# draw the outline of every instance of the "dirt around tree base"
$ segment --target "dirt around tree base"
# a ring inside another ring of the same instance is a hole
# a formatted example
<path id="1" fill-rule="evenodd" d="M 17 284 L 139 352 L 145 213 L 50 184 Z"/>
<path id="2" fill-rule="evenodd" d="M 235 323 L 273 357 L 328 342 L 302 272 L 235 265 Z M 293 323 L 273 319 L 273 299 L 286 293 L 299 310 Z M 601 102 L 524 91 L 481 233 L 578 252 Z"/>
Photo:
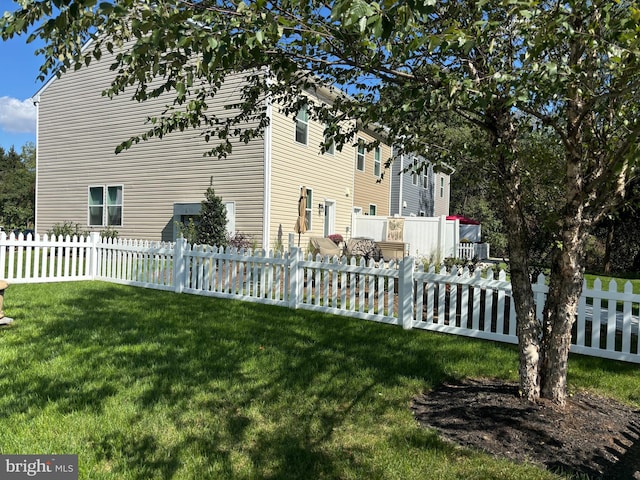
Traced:
<path id="1" fill-rule="evenodd" d="M 475 379 L 455 384 L 449 383 L 412 399 L 411 408 L 420 425 L 436 429 L 443 438 L 462 446 L 479 449 L 498 457 L 507 458 L 517 462 L 530 462 L 559 473 L 599 479 L 640 480 L 640 411 L 612 400 L 586 393 L 579 393 L 569 398 L 564 411 L 548 401 L 533 405 L 519 397 L 517 384 L 497 380 Z"/>

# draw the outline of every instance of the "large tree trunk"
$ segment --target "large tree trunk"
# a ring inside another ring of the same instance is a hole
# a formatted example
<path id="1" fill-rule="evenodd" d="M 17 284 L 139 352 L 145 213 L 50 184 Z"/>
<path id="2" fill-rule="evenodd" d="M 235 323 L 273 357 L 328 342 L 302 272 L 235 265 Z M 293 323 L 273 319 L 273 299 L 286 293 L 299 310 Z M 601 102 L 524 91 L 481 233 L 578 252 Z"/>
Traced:
<path id="1" fill-rule="evenodd" d="M 566 384 L 569 350 L 571 345 L 572 329 L 576 316 L 578 302 L 583 288 L 586 235 L 582 210 L 579 206 L 566 212 L 563 221 L 561 246 L 554 252 L 548 294 L 543 315 L 543 331 L 540 372 L 541 380 L 541 396 L 563 406 L 566 402 L 567 392 Z"/>
<path id="2" fill-rule="evenodd" d="M 534 403 L 540 396 L 539 364 L 540 356 L 540 324 L 536 318 L 535 307 L 529 267 L 529 234 L 522 206 L 523 201 L 521 175 L 517 150 L 517 139 L 512 113 L 508 108 L 495 112 L 494 146 L 497 154 L 498 174 L 502 184 L 500 189 L 504 208 L 504 222 L 509 233 L 508 242 L 510 272 L 512 288 L 512 296 L 517 318 L 516 333 L 518 337 L 520 394 Z"/>
<path id="3" fill-rule="evenodd" d="M 526 239 L 526 225 L 517 205 L 507 201 L 505 223 L 510 233 L 509 238 L 509 258 L 513 300 L 517 317 L 517 328 L 519 359 L 519 378 L 521 395 L 525 397 L 532 402 L 536 402 L 540 396 L 539 361 L 540 343 L 540 325 L 536 317 L 534 299 L 529 271 L 528 254 L 528 243 Z"/>

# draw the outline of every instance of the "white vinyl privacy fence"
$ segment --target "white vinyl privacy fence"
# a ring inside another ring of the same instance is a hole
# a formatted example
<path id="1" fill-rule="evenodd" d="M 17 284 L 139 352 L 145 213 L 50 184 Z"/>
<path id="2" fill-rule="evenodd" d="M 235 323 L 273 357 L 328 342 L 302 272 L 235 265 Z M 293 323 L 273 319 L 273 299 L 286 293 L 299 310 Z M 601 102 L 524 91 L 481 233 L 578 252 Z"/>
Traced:
<path id="1" fill-rule="evenodd" d="M 402 239 L 409 254 L 418 258 L 429 258 L 433 259 L 456 258 L 468 260 L 475 258 L 481 260 L 490 258 L 489 244 L 480 243 L 480 225 L 463 225 L 457 220 L 447 220 L 445 215 L 439 217 L 399 217 L 403 220 Z M 354 214 L 352 218 L 353 231 L 352 238 L 369 238 L 377 242 L 387 240 L 387 234 L 390 217 Z M 471 240 L 467 243 L 459 243 L 462 238 Z"/>
<path id="2" fill-rule="evenodd" d="M 127 240 L 103 241 L 96 233 L 87 238 L 50 238 L 46 236 L 26 239 L 0 233 L 0 277 L 11 283 L 31 283 L 88 280 L 98 280 L 185 293 L 235 299 L 319 311 L 413 328 L 437 331 L 510 343 L 517 343 L 515 310 L 511 295 L 511 286 L 504 272 L 471 272 L 466 269 L 426 270 L 411 257 L 381 265 L 370 261 L 341 258 L 304 257 L 301 250 L 294 247 L 288 252 L 276 254 L 190 245 L 182 239 L 174 243 Z M 631 362 L 640 363 L 638 340 L 638 311 L 640 307 L 640 295 L 634 294 L 628 281 L 620 292 L 614 280 L 604 290 L 598 279 L 592 288 L 584 287 L 574 327 L 572 352 Z M 538 316 L 541 316 L 547 290 L 545 277 L 541 275 L 534 286 Z"/>

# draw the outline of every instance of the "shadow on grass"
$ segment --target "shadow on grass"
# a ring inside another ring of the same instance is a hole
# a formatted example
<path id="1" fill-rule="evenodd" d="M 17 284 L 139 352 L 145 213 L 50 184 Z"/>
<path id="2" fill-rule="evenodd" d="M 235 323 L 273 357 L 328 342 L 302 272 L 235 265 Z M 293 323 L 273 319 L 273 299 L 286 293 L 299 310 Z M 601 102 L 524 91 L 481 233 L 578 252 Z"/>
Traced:
<path id="1" fill-rule="evenodd" d="M 63 415 L 83 411 L 102 416 L 118 402 L 135 406 L 135 414 L 126 418 L 132 428 L 123 432 L 106 429 L 87 434 L 96 458 L 114 474 L 135 471 L 133 478 L 170 478 L 178 473 L 186 457 L 198 457 L 192 462 L 213 478 L 335 478 L 339 477 L 380 478 L 385 476 L 382 466 L 365 460 L 371 452 L 365 441 L 335 441 L 343 428 L 379 422 L 393 410 L 409 415 L 406 385 L 415 378 L 425 389 L 449 379 L 456 364 L 516 361 L 513 347 L 500 346 L 484 349 L 464 339 L 404 330 L 397 327 L 304 311 L 93 282 L 65 286 L 48 285 L 14 286 L 15 327 L 0 334 L 0 342 L 17 352 L 11 370 L 17 373 L 4 385 L 16 393 L 0 398 L 0 418 L 20 414 L 28 416 L 52 406 Z M 454 458 L 458 454 L 428 433 L 410 433 L 405 439 L 395 431 L 386 440 L 392 445 L 410 442 L 410 447 L 445 451 Z M 163 423 L 158 432 L 147 426 L 157 420 Z M 393 398 L 394 387 L 405 388 Z M 34 362 L 46 366 L 36 370 Z"/>

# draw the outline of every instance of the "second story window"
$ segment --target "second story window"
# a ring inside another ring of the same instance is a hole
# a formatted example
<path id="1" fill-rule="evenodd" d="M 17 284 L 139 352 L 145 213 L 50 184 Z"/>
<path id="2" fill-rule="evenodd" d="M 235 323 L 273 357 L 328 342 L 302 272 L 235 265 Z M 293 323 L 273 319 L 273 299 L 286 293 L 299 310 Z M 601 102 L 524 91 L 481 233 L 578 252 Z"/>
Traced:
<path id="1" fill-rule="evenodd" d="M 440 198 L 442 198 L 444 197 L 445 189 L 445 181 L 444 177 L 440 177 Z"/>
<path id="2" fill-rule="evenodd" d="M 295 120 L 295 141 L 300 144 L 307 145 L 308 143 L 309 118 L 308 111 L 308 107 L 305 105 L 300 108 L 297 114 Z"/>
<path id="3" fill-rule="evenodd" d="M 381 175 L 381 151 L 380 147 L 376 147 L 374 151 L 374 176 L 376 177 L 380 177 Z"/>
<path id="4" fill-rule="evenodd" d="M 327 154 L 334 155 L 335 153 L 335 143 L 333 138 L 334 137 L 329 134 L 325 133 L 324 140 L 325 143 L 328 143 L 328 147 L 327 145 L 325 152 Z M 325 125 L 325 129 L 327 128 Z"/>
<path id="5" fill-rule="evenodd" d="M 364 143 L 362 140 L 358 139 L 357 155 L 356 162 L 356 169 L 359 171 L 364 171 L 365 169 L 365 152 L 366 152 Z"/>

